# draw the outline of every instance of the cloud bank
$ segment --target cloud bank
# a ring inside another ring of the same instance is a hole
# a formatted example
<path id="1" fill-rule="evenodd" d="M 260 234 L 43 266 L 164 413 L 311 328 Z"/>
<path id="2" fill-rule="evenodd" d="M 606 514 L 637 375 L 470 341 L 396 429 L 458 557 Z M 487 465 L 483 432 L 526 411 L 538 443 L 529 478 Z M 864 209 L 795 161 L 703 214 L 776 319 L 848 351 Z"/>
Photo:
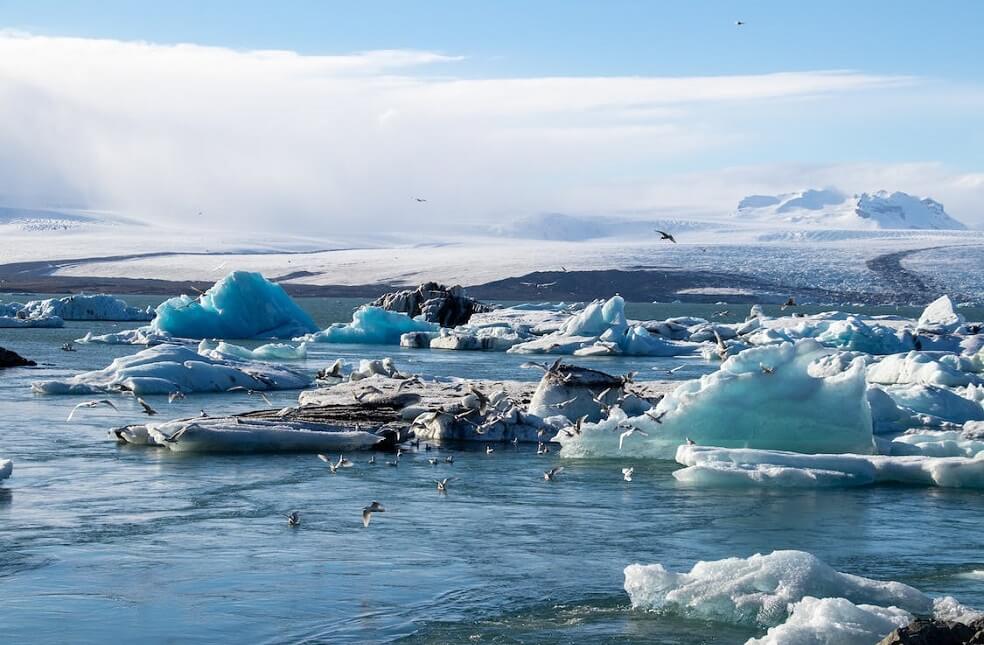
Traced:
<path id="1" fill-rule="evenodd" d="M 38 36 L 0 32 L 0 200 L 11 206 L 73 205 L 177 223 L 207 223 L 327 234 L 444 226 L 540 211 L 607 212 L 666 208 L 728 210 L 745 192 L 772 192 L 818 185 L 837 185 L 847 190 L 901 189 L 934 195 L 965 221 L 981 220 L 975 206 L 984 196 L 984 175 L 952 170 L 932 157 L 918 163 L 890 163 L 839 159 L 811 164 L 811 139 L 837 136 L 827 130 L 832 105 L 851 121 L 851 107 L 896 102 L 918 91 L 921 79 L 846 71 L 816 71 L 709 77 L 571 77 L 466 79 L 454 75 L 459 57 L 434 52 L 391 50 L 327 56 L 302 55 L 288 51 L 240 51 L 217 47 Z"/>

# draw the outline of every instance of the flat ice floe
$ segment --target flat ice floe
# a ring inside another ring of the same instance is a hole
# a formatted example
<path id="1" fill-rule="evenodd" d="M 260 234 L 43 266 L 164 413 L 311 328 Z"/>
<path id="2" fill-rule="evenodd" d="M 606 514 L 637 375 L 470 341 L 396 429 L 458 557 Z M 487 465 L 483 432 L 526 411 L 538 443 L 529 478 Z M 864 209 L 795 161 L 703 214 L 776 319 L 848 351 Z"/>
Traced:
<path id="1" fill-rule="evenodd" d="M 329 452 L 362 450 L 376 445 L 384 440 L 383 436 L 365 431 L 347 428 L 331 428 L 323 424 L 293 422 L 273 419 L 256 419 L 245 417 L 202 417 L 147 425 L 144 443 L 164 447 L 176 452 Z M 119 432 L 136 433 L 140 438 L 139 430 L 124 428 Z M 141 443 L 141 439 L 134 439 L 131 443 Z"/>
<path id="2" fill-rule="evenodd" d="M 644 565 L 634 564 L 625 568 L 625 589 L 634 608 L 674 613 L 682 617 L 771 629 L 762 639 L 750 639 L 747 643 L 820 644 L 871 645 L 898 627 L 906 625 L 916 616 L 934 616 L 941 619 L 969 620 L 979 616 L 949 597 L 935 599 L 910 586 L 898 582 L 874 580 L 837 571 L 811 554 L 803 551 L 775 551 L 770 554 L 697 563 L 686 574 L 669 571 L 659 564 Z"/>
<path id="3" fill-rule="evenodd" d="M 12 475 L 13 469 L 13 462 L 10 460 L 0 459 L 0 481 L 8 478 Z"/>
<path id="4" fill-rule="evenodd" d="M 127 388 L 137 395 L 166 394 L 176 391 L 185 393 L 202 392 L 224 392 L 234 387 L 261 390 L 299 389 L 310 385 L 313 379 L 305 374 L 293 370 L 264 363 L 212 358 L 198 354 L 191 347 L 165 344 L 149 348 L 132 355 L 119 358 L 102 370 L 83 373 L 66 380 L 39 381 L 32 384 L 34 391 L 44 394 L 77 394 L 120 391 Z"/>
<path id="5" fill-rule="evenodd" d="M 0 328 L 60 328 L 64 326 L 64 321 L 60 318 L 56 317 L 40 318 L 34 318 L 11 316 L 4 316 L 0 315 Z"/>
<path id="6" fill-rule="evenodd" d="M 301 343 L 297 345 L 283 343 L 269 343 L 251 349 L 222 341 L 215 342 L 202 339 L 198 347 L 198 354 L 218 359 L 231 359 L 251 361 L 281 361 L 304 360 L 307 356 L 307 343 Z"/>
<path id="7" fill-rule="evenodd" d="M 867 485 L 878 483 L 895 483 L 956 488 L 984 488 L 984 458 L 837 454 L 804 454 L 774 450 L 730 449 L 681 444 L 677 449 L 676 460 L 687 467 L 672 473 L 678 481 L 704 486 L 830 487 Z"/>
<path id="8" fill-rule="evenodd" d="M 682 384 L 661 400 L 653 410 L 630 418 L 617 408 L 609 418 L 596 424 L 584 424 L 581 434 L 557 436 L 564 457 L 616 456 L 631 454 L 636 457 L 672 459 L 677 447 L 689 438 L 703 445 L 793 450 L 800 452 L 846 452 L 869 453 L 873 451 L 872 416 L 866 393 L 863 359 L 854 359 L 845 367 L 827 358 L 831 351 L 813 340 L 805 339 L 796 342 L 752 348 L 726 360 L 717 372 Z M 643 431 L 626 435 L 632 429 Z"/>

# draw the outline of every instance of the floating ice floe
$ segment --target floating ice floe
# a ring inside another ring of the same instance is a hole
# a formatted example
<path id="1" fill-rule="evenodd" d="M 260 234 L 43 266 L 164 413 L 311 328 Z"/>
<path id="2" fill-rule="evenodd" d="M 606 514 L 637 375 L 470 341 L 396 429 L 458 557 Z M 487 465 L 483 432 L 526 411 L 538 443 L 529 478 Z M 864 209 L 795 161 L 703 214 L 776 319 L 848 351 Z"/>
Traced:
<path id="1" fill-rule="evenodd" d="M 80 294 L 65 297 L 30 301 L 19 307 L 20 314 L 30 318 L 51 318 L 55 317 L 71 321 L 151 321 L 155 315 L 151 308 L 142 309 L 130 306 L 123 300 L 104 294 Z"/>
<path id="2" fill-rule="evenodd" d="M 8 478 L 12 475 L 13 469 L 13 464 L 12 460 L 0 459 L 0 481 Z"/>
<path id="3" fill-rule="evenodd" d="M 582 356 L 622 354 L 626 355 L 671 356 L 692 353 L 698 348 L 695 344 L 677 342 L 651 333 L 641 324 L 629 325 L 624 312 L 624 299 L 618 295 L 605 302 L 597 301 L 590 304 L 581 311 L 571 316 L 557 331 L 527 342 L 514 345 L 508 350 L 513 353 L 536 354 L 570 354 Z"/>
<path id="4" fill-rule="evenodd" d="M 984 488 L 984 458 L 868 455 L 850 454 L 803 454 L 783 451 L 708 447 L 693 445 L 680 445 L 676 453 L 676 460 L 687 467 L 672 473 L 678 481 L 704 486 L 832 487 L 865 485 L 888 482 L 956 488 Z"/>
<path id="5" fill-rule="evenodd" d="M 176 452 L 332 452 L 361 450 L 375 446 L 384 440 L 382 436 L 362 430 L 327 426 L 323 424 L 273 419 L 257 419 L 246 417 L 197 417 L 158 424 L 121 428 L 116 435 L 123 441 L 129 443 L 162 446 Z"/>
<path id="6" fill-rule="evenodd" d="M 984 378 L 975 373 L 980 371 L 976 362 L 970 357 L 966 357 L 955 354 L 945 354 L 913 351 L 906 354 L 896 354 L 887 356 L 868 367 L 866 377 L 869 383 L 889 385 L 902 384 L 914 384 L 956 387 L 984 383 Z"/>
<path id="7" fill-rule="evenodd" d="M 948 597 L 935 599 L 910 586 L 897 582 L 885 582 L 839 572 L 809 553 L 801 551 L 775 551 L 767 555 L 756 554 L 748 558 L 734 558 L 698 563 L 686 574 L 669 571 L 659 564 L 626 566 L 624 586 L 634 608 L 670 612 L 686 618 L 727 623 L 770 630 L 763 638 L 747 641 L 753 643 L 871 645 L 898 627 L 907 625 L 914 616 L 933 616 L 941 619 L 972 620 L 979 615 Z"/>
<path id="8" fill-rule="evenodd" d="M 152 346 L 167 343 L 193 343 L 194 339 L 179 339 L 166 332 L 153 329 L 148 326 L 99 335 L 87 332 L 84 337 L 78 339 L 74 342 L 85 344 L 134 345 Z"/>
<path id="9" fill-rule="evenodd" d="M 791 450 L 799 452 L 846 452 L 869 453 L 873 451 L 872 416 L 866 393 L 863 359 L 855 359 L 844 369 L 835 361 L 823 360 L 831 352 L 812 339 L 804 339 L 796 342 L 750 349 L 726 360 L 717 372 L 683 383 L 661 400 L 652 410 L 631 418 L 616 407 L 609 418 L 596 424 L 584 424 L 581 433 L 571 437 L 562 434 L 554 439 L 562 444 L 562 455 L 566 457 L 611 456 L 631 454 L 635 457 L 672 459 L 676 450 L 688 437 L 703 445 Z"/>
<path id="10" fill-rule="evenodd" d="M 928 430 L 911 430 L 902 435 L 895 437 L 890 441 L 879 446 L 879 451 L 894 455 L 923 455 L 933 457 L 965 457 L 972 458 L 984 453 L 984 436 L 965 429 L 940 431 Z"/>
<path id="11" fill-rule="evenodd" d="M 260 390 L 300 389 L 311 384 L 312 379 L 303 373 L 265 363 L 220 359 L 200 355 L 191 347 L 165 344 L 149 348 L 132 355 L 115 359 L 110 365 L 102 370 L 83 373 L 66 380 L 36 381 L 32 386 L 36 392 L 44 394 L 75 394 L 118 391 L 125 388 L 139 395 L 164 394 L 179 391 L 184 393 L 203 392 L 223 392 L 235 387 Z"/>
<path id="12" fill-rule="evenodd" d="M 0 315 L 0 328 L 60 328 L 64 326 L 64 322 L 61 318 L 55 317 L 40 318 L 20 317 L 16 315 L 10 316 Z"/>
<path id="13" fill-rule="evenodd" d="M 295 340 L 310 342 L 396 345 L 400 344 L 401 336 L 411 332 L 436 332 L 440 329 L 439 324 L 428 322 L 420 318 L 412 318 L 403 313 L 390 311 L 374 306 L 363 306 L 355 310 L 351 323 L 335 323 L 324 330 L 308 334 Z"/>
<path id="14" fill-rule="evenodd" d="M 218 359 L 229 358 L 250 361 L 279 361 L 304 360 L 307 356 L 307 343 L 297 345 L 282 343 L 272 343 L 261 345 L 253 349 L 249 349 L 241 346 L 221 341 L 217 342 L 213 341 L 203 340 L 198 345 L 198 354 Z"/>

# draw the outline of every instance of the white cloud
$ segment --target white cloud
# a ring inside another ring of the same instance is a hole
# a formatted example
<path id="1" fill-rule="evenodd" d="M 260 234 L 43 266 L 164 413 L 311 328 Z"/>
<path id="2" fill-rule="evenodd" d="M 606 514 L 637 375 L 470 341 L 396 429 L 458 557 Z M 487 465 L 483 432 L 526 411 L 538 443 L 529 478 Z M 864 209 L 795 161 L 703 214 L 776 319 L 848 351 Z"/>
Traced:
<path id="1" fill-rule="evenodd" d="M 769 113 L 809 115 L 812 103 L 911 91 L 921 80 L 848 71 L 825 71 L 687 78 L 627 77 L 468 79 L 452 76 L 461 57 L 421 51 L 374 51 L 338 56 L 310 56 L 287 51 L 240 51 L 217 47 L 33 36 L 7 32 L 0 34 L 0 193 L 7 202 L 39 206 L 68 202 L 145 217 L 194 222 L 202 210 L 212 225 L 233 222 L 264 228 L 311 229 L 321 233 L 406 227 L 418 216 L 431 225 L 541 210 L 648 207 L 661 201 L 707 207 L 734 202 L 746 185 L 810 185 L 825 178 L 861 176 L 811 168 L 773 167 L 769 177 L 760 176 L 763 165 L 749 171 L 674 172 L 673 164 L 700 165 L 702 155 L 748 147 L 771 135 L 759 121 L 737 129 L 729 114 L 748 111 L 767 124 Z M 980 194 L 981 178 L 951 176 L 939 165 L 936 174 L 955 192 Z M 923 187 L 920 172 L 902 169 L 901 178 Z M 890 183 L 892 172 L 884 167 L 871 176 Z M 429 198 L 426 208 L 410 201 L 417 194 Z"/>

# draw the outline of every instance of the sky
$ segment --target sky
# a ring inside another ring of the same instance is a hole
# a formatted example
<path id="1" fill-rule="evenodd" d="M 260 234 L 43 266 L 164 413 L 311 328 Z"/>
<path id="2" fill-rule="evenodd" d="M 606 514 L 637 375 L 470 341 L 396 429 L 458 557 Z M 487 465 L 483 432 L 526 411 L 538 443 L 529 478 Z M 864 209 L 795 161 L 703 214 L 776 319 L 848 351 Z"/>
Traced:
<path id="1" fill-rule="evenodd" d="M 984 228 L 984 70 L 984 2 L 653 2 L 232 2 L 0 1 L 0 205 L 111 210 L 141 218 L 323 233 L 456 227 L 543 212 L 586 214 L 726 215 L 744 195 L 833 186 L 845 191 L 902 190 L 942 200 L 950 213 L 976 228 Z"/>

